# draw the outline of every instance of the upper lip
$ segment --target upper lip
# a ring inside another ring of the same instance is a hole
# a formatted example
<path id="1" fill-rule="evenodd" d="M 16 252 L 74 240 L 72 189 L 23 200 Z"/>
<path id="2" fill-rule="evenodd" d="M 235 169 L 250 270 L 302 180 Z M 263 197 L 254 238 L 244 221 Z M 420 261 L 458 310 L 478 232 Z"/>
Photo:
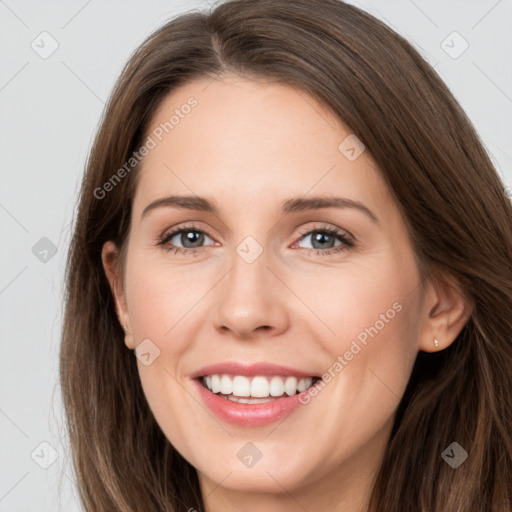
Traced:
<path id="1" fill-rule="evenodd" d="M 242 375 L 246 376 L 273 375 L 304 377 L 317 377 L 316 373 L 302 371 L 298 369 L 276 364 L 264 362 L 256 363 L 248 365 L 236 362 L 222 362 L 203 367 L 194 372 L 189 376 L 192 378 L 199 378 L 207 375 L 220 374 Z"/>

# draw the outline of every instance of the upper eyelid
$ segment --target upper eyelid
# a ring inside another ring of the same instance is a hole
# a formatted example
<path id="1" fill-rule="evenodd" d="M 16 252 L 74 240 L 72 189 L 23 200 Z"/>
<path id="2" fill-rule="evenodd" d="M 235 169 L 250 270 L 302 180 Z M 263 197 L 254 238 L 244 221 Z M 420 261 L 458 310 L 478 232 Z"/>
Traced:
<path id="1" fill-rule="evenodd" d="M 319 224 L 305 228 L 299 231 L 299 234 L 304 235 L 309 234 L 313 231 L 318 231 L 320 232 L 324 230 L 337 232 L 338 235 L 343 235 L 349 238 L 354 240 L 356 239 L 350 232 L 345 229 L 325 223 L 319 223 Z"/>
<path id="2" fill-rule="evenodd" d="M 322 222 L 316 223 L 318 224 L 307 227 L 303 227 L 299 232 L 299 239 L 300 239 L 306 236 L 310 236 L 312 232 L 317 231 L 321 232 L 325 230 L 335 231 L 337 236 L 343 236 L 349 239 L 355 243 L 357 239 L 352 234 L 352 233 L 342 228 Z M 190 223 L 164 231 L 160 238 L 162 240 L 169 240 L 169 238 L 173 238 L 184 231 L 195 231 L 203 233 L 214 241 L 216 241 L 216 238 L 210 234 L 208 229 L 202 228 L 198 225 L 194 225 Z"/>

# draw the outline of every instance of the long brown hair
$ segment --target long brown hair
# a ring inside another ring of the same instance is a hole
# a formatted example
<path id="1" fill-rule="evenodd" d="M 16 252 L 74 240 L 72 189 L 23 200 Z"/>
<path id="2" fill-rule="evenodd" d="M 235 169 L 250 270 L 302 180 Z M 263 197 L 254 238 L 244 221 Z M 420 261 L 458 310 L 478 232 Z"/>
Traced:
<path id="1" fill-rule="evenodd" d="M 248 77 L 269 79 L 299 88 L 329 108 L 366 145 L 405 216 L 423 277 L 438 275 L 450 276 L 458 282 L 474 311 L 454 343 L 446 349 L 433 354 L 419 353 L 405 393 L 399 405 L 396 420 L 374 488 L 372 502 L 379 512 L 440 512 L 453 511 L 504 512 L 512 507 L 512 208 L 497 173 L 471 123 L 441 79 L 408 42 L 370 14 L 338 0 L 232 0 L 217 5 L 210 13 L 194 12 L 177 17 L 153 33 L 133 54 L 123 71 L 108 102 L 86 166 L 66 269 L 65 315 L 60 360 L 61 384 L 71 450 L 80 496 L 86 511 L 205 511 L 195 470 L 170 444 L 158 426 L 146 402 L 133 353 L 124 346 L 124 334 L 116 316 L 114 300 L 101 264 L 101 248 L 108 239 L 123 247 L 127 238 L 137 167 L 126 174 L 104 198 L 98 198 L 98 191 L 142 144 L 150 118 L 164 97 L 174 88 L 196 78 L 215 78 L 229 71 Z M 468 459 L 455 470 L 442 459 L 442 452 L 454 441 L 468 451 Z"/>

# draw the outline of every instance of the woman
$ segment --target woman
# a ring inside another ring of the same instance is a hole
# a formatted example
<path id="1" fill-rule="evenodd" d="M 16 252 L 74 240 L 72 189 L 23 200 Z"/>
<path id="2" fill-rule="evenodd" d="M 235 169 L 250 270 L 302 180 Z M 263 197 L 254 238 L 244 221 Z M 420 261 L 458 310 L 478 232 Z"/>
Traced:
<path id="1" fill-rule="evenodd" d="M 175 18 L 147 39 L 130 59 L 113 91 L 88 161 L 68 261 L 66 307 L 61 356 L 61 382 L 80 497 L 87 511 L 296 511 L 503 511 L 512 509 L 512 212 L 501 182 L 469 120 L 434 71 L 404 39 L 367 13 L 337 0 L 235 0 L 219 4 L 210 14 L 192 13 Z"/>

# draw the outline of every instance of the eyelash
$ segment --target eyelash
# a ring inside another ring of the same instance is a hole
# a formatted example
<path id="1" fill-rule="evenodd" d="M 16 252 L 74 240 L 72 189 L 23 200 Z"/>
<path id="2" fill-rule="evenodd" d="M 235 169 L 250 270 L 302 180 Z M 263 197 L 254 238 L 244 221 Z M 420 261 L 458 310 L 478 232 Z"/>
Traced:
<path id="1" fill-rule="evenodd" d="M 337 229 L 324 225 L 320 225 L 308 230 L 300 232 L 301 236 L 299 240 L 308 235 L 315 233 L 326 233 L 340 240 L 343 244 L 326 250 L 314 249 L 310 249 L 306 248 L 307 254 L 311 255 L 314 250 L 317 255 L 326 256 L 349 250 L 355 246 L 354 241 Z M 191 224 L 164 234 L 158 238 L 157 245 L 162 247 L 175 236 L 184 232 L 195 232 L 202 233 L 213 239 L 210 235 L 196 226 Z M 167 252 L 174 250 L 174 255 L 178 254 L 187 255 L 194 254 L 205 248 L 203 247 L 190 249 L 173 246 L 167 248 Z"/>

